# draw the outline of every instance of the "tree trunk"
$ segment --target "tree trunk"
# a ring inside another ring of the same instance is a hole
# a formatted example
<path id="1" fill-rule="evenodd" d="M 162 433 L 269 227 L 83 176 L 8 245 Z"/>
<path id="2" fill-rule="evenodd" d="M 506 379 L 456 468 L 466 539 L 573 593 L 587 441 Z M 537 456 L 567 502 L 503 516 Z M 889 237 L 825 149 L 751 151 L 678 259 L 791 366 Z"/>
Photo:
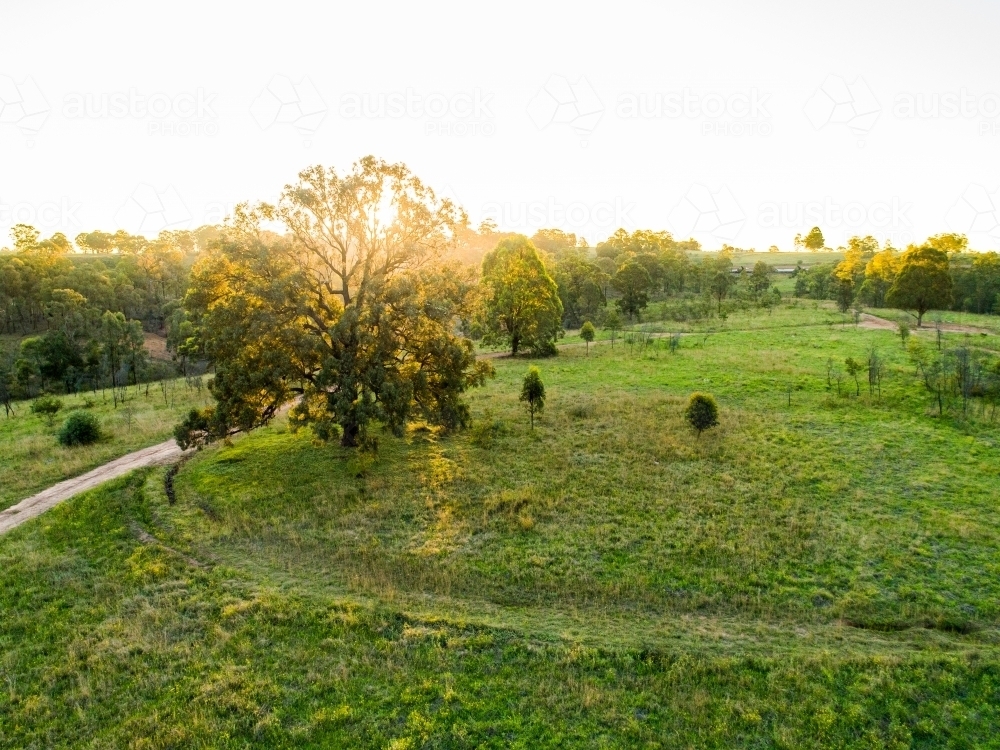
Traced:
<path id="1" fill-rule="evenodd" d="M 342 434 L 341 445 L 344 447 L 357 447 L 360 430 L 358 425 L 352 422 L 342 424 Z"/>

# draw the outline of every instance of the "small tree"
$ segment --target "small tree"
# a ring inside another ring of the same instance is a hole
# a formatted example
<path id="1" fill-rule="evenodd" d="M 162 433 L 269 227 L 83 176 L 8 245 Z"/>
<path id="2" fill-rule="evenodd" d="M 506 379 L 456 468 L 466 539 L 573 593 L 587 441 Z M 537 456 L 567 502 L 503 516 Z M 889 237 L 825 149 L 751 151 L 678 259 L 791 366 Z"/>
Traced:
<path id="1" fill-rule="evenodd" d="M 49 428 L 54 425 L 56 414 L 62 409 L 63 405 L 62 401 L 54 396 L 46 395 L 38 398 L 32 403 L 30 408 L 33 413 L 44 418 Z"/>
<path id="2" fill-rule="evenodd" d="M 615 310 L 610 310 L 605 319 L 604 328 L 611 333 L 612 348 L 614 348 L 617 331 L 621 329 L 622 325 L 621 319 L 619 313 Z"/>
<path id="3" fill-rule="evenodd" d="M 854 378 L 856 385 L 856 395 L 860 397 L 860 385 L 858 377 L 863 368 L 863 364 L 850 357 L 845 360 L 845 366 L 848 373 L 850 375 Z"/>
<path id="4" fill-rule="evenodd" d="M 904 349 L 906 349 L 908 340 L 910 335 L 910 329 L 909 325 L 905 322 L 901 321 L 898 325 L 898 332 L 900 336 L 902 345 Z"/>
<path id="5" fill-rule="evenodd" d="M 696 392 L 691 394 L 685 412 L 685 417 L 689 424 L 696 430 L 699 437 L 704 430 L 718 425 L 718 408 L 713 396 L 707 393 Z"/>
<path id="6" fill-rule="evenodd" d="M 533 422 L 535 414 L 543 412 L 545 399 L 545 389 L 541 378 L 539 369 L 533 365 L 529 369 L 523 380 L 522 390 L 519 400 L 524 403 L 529 412 L 531 423 L 531 427 L 533 430 Z"/>
<path id="7" fill-rule="evenodd" d="M 580 330 L 581 338 L 586 342 L 587 348 L 587 353 L 589 356 L 589 344 L 595 339 L 595 329 L 593 325 L 590 321 L 585 321 Z"/>

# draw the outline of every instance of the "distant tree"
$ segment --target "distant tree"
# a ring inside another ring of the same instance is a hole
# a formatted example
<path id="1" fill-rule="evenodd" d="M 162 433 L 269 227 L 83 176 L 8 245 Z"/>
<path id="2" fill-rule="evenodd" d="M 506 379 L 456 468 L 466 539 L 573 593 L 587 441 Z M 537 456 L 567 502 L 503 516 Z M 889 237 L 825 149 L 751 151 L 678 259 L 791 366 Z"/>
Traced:
<path id="1" fill-rule="evenodd" d="M 33 413 L 45 419 L 49 427 L 53 427 L 56 415 L 63 407 L 63 402 L 54 396 L 48 395 L 44 395 L 34 400 L 30 408 Z"/>
<path id="2" fill-rule="evenodd" d="M 750 290 L 755 298 L 759 298 L 767 291 L 770 286 L 770 266 L 763 261 L 758 261 L 754 266 L 747 283 Z"/>
<path id="3" fill-rule="evenodd" d="M 114 403 L 117 408 L 119 397 L 115 389 L 126 387 L 130 374 L 136 383 L 139 364 L 144 361 L 145 355 L 143 346 L 144 338 L 141 323 L 135 320 L 126 320 L 124 313 L 107 311 L 102 317 L 99 338 L 105 366 L 111 381 Z"/>
<path id="4" fill-rule="evenodd" d="M 539 229 L 531 238 L 532 243 L 538 248 L 556 256 L 566 250 L 574 248 L 578 246 L 578 240 L 576 235 L 572 233 L 567 233 L 558 229 Z"/>
<path id="5" fill-rule="evenodd" d="M 864 280 L 859 291 L 859 295 L 867 304 L 879 308 L 883 307 L 886 302 L 886 296 L 893 283 L 898 272 L 899 258 L 894 248 L 887 244 L 884 250 L 874 255 L 867 263 L 864 270 Z"/>
<path id="6" fill-rule="evenodd" d="M 801 241 L 802 246 L 812 252 L 816 252 L 825 248 L 825 239 L 819 227 L 813 227 Z"/>
<path id="7" fill-rule="evenodd" d="M 771 245 L 768 250 L 769 253 L 776 253 L 780 252 L 780 250 L 777 245 Z"/>
<path id="8" fill-rule="evenodd" d="M 581 338 L 586 342 L 587 348 L 587 353 L 589 356 L 589 344 L 595 339 L 595 329 L 593 325 L 590 321 L 585 321 L 580 330 Z"/>
<path id="9" fill-rule="evenodd" d="M 613 310 L 606 315 L 604 323 L 604 329 L 610 331 L 611 334 L 612 348 L 614 348 L 617 331 L 622 330 L 622 321 L 617 311 Z"/>
<path id="10" fill-rule="evenodd" d="M 926 245 L 946 253 L 955 254 L 965 252 L 968 248 L 968 239 L 966 235 L 954 233 L 944 233 L 927 237 Z"/>
<path id="11" fill-rule="evenodd" d="M 114 248 L 114 235 L 98 230 L 81 233 L 76 236 L 75 241 L 78 247 L 85 253 L 98 254 L 106 254 L 111 252 Z"/>
<path id="12" fill-rule="evenodd" d="M 606 304 L 605 288 L 608 282 L 605 273 L 595 264 L 586 259 L 580 252 L 566 252 L 556 263 L 553 275 L 563 307 L 563 325 L 568 328 L 578 328 L 583 320 L 595 318 Z"/>
<path id="13" fill-rule="evenodd" d="M 900 260 L 899 271 L 893 284 L 886 296 L 887 302 L 897 308 L 917 311 L 917 328 L 921 327 L 923 315 L 929 310 L 947 308 L 952 302 L 952 279 L 949 269 L 948 255 L 943 251 L 927 246 L 911 248 L 905 252 Z"/>
<path id="14" fill-rule="evenodd" d="M 35 248 L 41 233 L 34 227 L 30 225 L 20 223 L 13 226 L 9 233 L 14 243 L 16 252 L 29 252 Z"/>
<path id="15" fill-rule="evenodd" d="M 709 290 L 711 294 L 717 301 L 717 313 L 722 314 L 722 302 L 725 300 L 734 284 L 733 274 L 731 270 L 731 263 L 727 256 L 720 256 L 720 258 L 711 264 L 710 273 Z"/>
<path id="16" fill-rule="evenodd" d="M 532 429 L 535 414 L 543 412 L 545 400 L 545 389 L 538 367 L 531 366 L 524 378 L 522 385 L 522 390 L 519 399 L 525 406 L 529 413 Z"/>
<path id="17" fill-rule="evenodd" d="M 648 304 L 650 288 L 654 285 L 652 279 L 647 269 L 640 263 L 634 260 L 629 260 L 622 266 L 618 270 L 610 282 L 620 296 L 615 302 L 617 308 L 631 319 L 636 320 Z"/>
<path id="18" fill-rule="evenodd" d="M 697 431 L 698 437 L 705 430 L 718 425 L 718 408 L 713 395 L 706 393 L 696 392 L 691 394 L 685 412 L 685 417 L 691 427 Z"/>
<path id="19" fill-rule="evenodd" d="M 485 343 L 509 345 L 513 355 L 523 350 L 533 351 L 537 354 L 551 354 L 555 352 L 555 341 L 561 330 L 563 307 L 559 297 L 557 284 L 548 273 L 534 245 L 525 236 L 517 235 L 500 242 L 483 260 L 482 273 L 483 305 L 480 313 Z"/>
<path id="20" fill-rule="evenodd" d="M 878 243 L 872 236 L 865 237 L 851 237 L 848 241 L 844 259 L 835 266 L 832 274 L 836 285 L 836 300 L 841 313 L 847 313 L 855 299 L 858 290 L 863 283 L 866 264 L 878 248 Z"/>

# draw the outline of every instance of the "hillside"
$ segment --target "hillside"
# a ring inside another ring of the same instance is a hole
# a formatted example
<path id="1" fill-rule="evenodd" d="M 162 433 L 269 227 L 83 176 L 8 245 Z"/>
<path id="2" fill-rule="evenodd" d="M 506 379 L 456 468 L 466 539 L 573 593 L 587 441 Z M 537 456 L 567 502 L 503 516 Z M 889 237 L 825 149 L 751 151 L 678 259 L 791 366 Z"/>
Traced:
<path id="1" fill-rule="evenodd" d="M 996 512 L 1000 444 L 988 410 L 940 417 L 893 331 L 856 327 L 825 306 L 796 304 L 702 328 L 687 325 L 676 353 L 663 340 L 563 347 L 557 357 L 538 360 L 549 398 L 533 431 L 517 397 L 528 360 L 496 359 L 497 377 L 471 393 L 474 427 L 450 436 L 413 424 L 402 439 L 380 434 L 377 456 L 316 442 L 307 430 L 292 434 L 282 422 L 204 451 L 184 463 L 175 480 L 176 503 L 165 496 L 162 471 L 141 472 L 67 503 L 0 539 L 0 744 L 12 747 L 84 746 L 645 747 L 990 747 L 1000 733 L 1000 528 Z M 851 381 L 827 387 L 827 362 L 864 357 L 875 347 L 887 363 L 880 396 Z M 694 390 L 712 391 L 721 405 L 721 425 L 697 438 L 681 418 L 685 399 Z M 967 341 L 962 333 L 946 333 L 946 344 Z M 984 348 L 996 348 L 992 335 L 976 338 Z"/>

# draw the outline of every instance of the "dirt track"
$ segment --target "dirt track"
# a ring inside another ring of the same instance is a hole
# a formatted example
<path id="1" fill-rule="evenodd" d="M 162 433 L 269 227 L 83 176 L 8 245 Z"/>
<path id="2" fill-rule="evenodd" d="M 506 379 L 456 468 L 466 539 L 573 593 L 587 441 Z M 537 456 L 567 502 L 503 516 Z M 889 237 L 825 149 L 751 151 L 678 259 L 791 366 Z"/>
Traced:
<path id="1" fill-rule="evenodd" d="M 869 329 L 898 331 L 898 326 L 896 322 L 869 314 L 863 313 L 858 327 Z M 940 327 L 944 332 L 955 333 L 992 333 L 988 329 L 972 326 L 956 324 L 942 323 Z M 932 331 L 936 329 L 933 323 L 929 323 L 925 320 L 923 327 L 918 329 L 911 325 L 911 331 Z M 845 323 L 844 327 L 852 327 L 854 323 Z"/>
<path id="2" fill-rule="evenodd" d="M 169 464 L 185 454 L 172 438 L 168 441 L 123 456 L 82 475 L 63 481 L 0 512 L 0 535 L 43 513 L 57 504 L 78 494 L 136 469 L 151 466 Z"/>

